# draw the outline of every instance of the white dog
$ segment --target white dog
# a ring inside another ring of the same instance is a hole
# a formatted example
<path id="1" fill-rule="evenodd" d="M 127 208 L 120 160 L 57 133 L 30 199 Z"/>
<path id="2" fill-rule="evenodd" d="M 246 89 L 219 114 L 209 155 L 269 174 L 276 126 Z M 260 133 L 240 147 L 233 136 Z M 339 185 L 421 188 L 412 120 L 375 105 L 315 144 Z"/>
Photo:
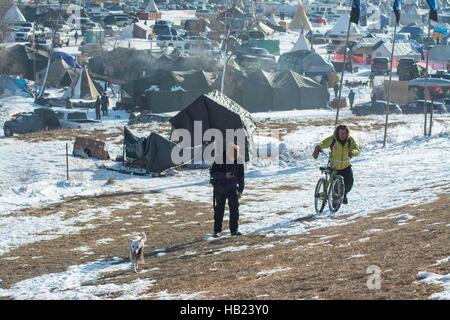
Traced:
<path id="1" fill-rule="evenodd" d="M 139 265 L 140 264 L 144 264 L 144 246 L 145 242 L 147 239 L 147 237 L 145 233 L 141 233 L 142 236 L 138 238 L 130 240 L 129 251 L 130 249 L 130 261 L 131 261 L 134 272 L 137 272 Z"/>

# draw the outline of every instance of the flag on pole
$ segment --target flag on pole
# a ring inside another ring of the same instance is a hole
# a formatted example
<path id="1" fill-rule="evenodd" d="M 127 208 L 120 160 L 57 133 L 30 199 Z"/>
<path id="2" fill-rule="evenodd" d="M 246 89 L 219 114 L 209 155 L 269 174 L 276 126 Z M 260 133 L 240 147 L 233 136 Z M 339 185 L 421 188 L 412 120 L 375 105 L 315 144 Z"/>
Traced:
<path id="1" fill-rule="evenodd" d="M 360 0 L 353 0 L 352 3 L 352 5 L 350 17 L 350 22 L 357 24 L 359 23 L 360 13 Z M 431 0 L 427 0 L 429 1 Z"/>
<path id="2" fill-rule="evenodd" d="M 430 10 L 429 15 L 429 19 L 437 22 L 438 21 L 437 6 L 437 1 L 435 0 L 427 0 L 427 2 L 429 6 Z"/>
<path id="3" fill-rule="evenodd" d="M 393 9 L 393 10 L 395 14 L 396 20 L 396 24 L 398 25 L 400 21 L 400 16 L 401 4 L 401 0 L 394 0 Z"/>

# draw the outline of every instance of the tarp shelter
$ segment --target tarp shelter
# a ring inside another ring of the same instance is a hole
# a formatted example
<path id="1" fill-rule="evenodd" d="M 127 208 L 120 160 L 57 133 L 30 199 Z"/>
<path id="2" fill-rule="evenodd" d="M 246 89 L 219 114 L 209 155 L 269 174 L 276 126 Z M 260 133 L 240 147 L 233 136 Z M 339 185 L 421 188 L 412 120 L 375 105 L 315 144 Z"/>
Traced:
<path id="1" fill-rule="evenodd" d="M 56 51 L 58 52 L 54 52 L 52 56 L 53 59 L 59 59 L 59 58 L 63 59 L 66 64 L 71 68 L 81 68 L 81 67 L 78 63 L 75 57 L 64 52 Z"/>
<path id="2" fill-rule="evenodd" d="M 300 33 L 298 38 L 291 51 L 295 51 L 302 50 L 307 51 L 311 49 L 310 43 L 309 42 L 306 38 L 304 34 Z"/>
<path id="3" fill-rule="evenodd" d="M 336 72 L 332 63 L 317 52 L 303 51 L 293 51 L 284 54 L 279 58 L 277 70 L 282 71 L 292 70 L 297 73 L 305 75 L 309 77 L 312 76 L 325 76 L 331 73 L 335 73 Z"/>
<path id="4" fill-rule="evenodd" d="M 25 91 L 27 87 L 26 81 L 23 79 L 18 79 L 10 76 L 2 75 L 0 77 L 0 96 L 5 94 L 10 95 L 15 95 L 25 93 Z"/>
<path id="5" fill-rule="evenodd" d="M 77 77 L 72 83 L 64 96 L 64 98 L 78 99 L 83 100 L 96 100 L 99 95 L 100 95 L 94 82 L 90 76 L 87 68 L 83 68 Z"/>
<path id="6" fill-rule="evenodd" d="M 272 110 L 283 110 L 324 108 L 328 106 L 329 100 L 329 93 L 327 87 L 320 84 L 309 78 L 302 76 L 292 70 L 288 70 L 277 74 L 273 82 L 274 93 L 273 94 L 273 103 Z"/>
<path id="7" fill-rule="evenodd" d="M 424 87 L 433 88 L 441 88 L 450 89 L 450 80 L 443 79 L 437 78 L 428 78 L 427 82 L 425 78 L 417 78 L 409 81 L 409 86 L 413 87 L 426 88 Z"/>
<path id="8" fill-rule="evenodd" d="M 225 138 L 227 129 L 244 129 L 246 133 L 246 145 L 245 160 L 248 161 L 252 152 L 253 144 L 252 136 L 256 128 L 256 126 L 249 112 L 233 100 L 222 94 L 218 91 L 214 90 L 197 98 L 197 99 L 169 120 L 174 129 L 186 129 L 191 135 L 192 147 L 199 147 L 194 143 L 198 140 L 202 143 L 203 139 L 194 139 L 194 122 L 200 121 L 202 125 L 202 136 L 207 129 L 218 129 Z"/>
<path id="9" fill-rule="evenodd" d="M 299 1 L 297 6 L 297 10 L 292 20 L 289 25 L 290 30 L 291 29 L 300 29 L 305 31 L 309 31 L 312 30 L 312 26 L 306 14 L 306 13 L 305 9 L 300 1 Z"/>
<path id="10" fill-rule="evenodd" d="M 413 45 L 409 43 L 396 43 L 394 50 L 394 56 L 393 67 L 396 68 L 399 60 L 403 58 L 411 58 L 417 60 L 421 60 L 421 55 Z M 392 43 L 381 43 L 377 48 L 373 50 L 372 54 L 372 58 L 386 58 L 390 60 L 391 59 Z"/>
<path id="11" fill-rule="evenodd" d="M 403 27 L 399 32 L 400 33 L 409 33 L 412 39 L 416 40 L 420 40 L 420 38 L 424 35 L 425 35 L 424 27 L 421 26 L 415 23 L 411 23 Z"/>
<path id="12" fill-rule="evenodd" d="M 61 57 L 51 63 L 47 79 L 47 83 L 54 87 L 63 87 L 71 85 L 73 81 L 77 78 L 77 71 L 71 68 Z M 46 68 L 37 73 L 36 78 L 36 83 L 42 84 L 45 77 Z"/>
<path id="13" fill-rule="evenodd" d="M 160 173 L 169 168 L 177 166 L 172 160 L 172 150 L 177 147 L 175 143 L 167 139 L 156 133 L 151 133 L 147 138 L 139 138 L 135 136 L 125 126 L 124 131 L 124 141 L 127 159 L 131 159 L 140 160 L 143 167 L 147 169 L 148 172 L 156 173 Z"/>
<path id="14" fill-rule="evenodd" d="M 6 13 L 4 17 L 3 18 L 3 23 L 6 25 L 12 25 L 15 23 L 22 22 L 26 22 L 26 20 L 25 18 L 17 6 L 12 6 Z"/>

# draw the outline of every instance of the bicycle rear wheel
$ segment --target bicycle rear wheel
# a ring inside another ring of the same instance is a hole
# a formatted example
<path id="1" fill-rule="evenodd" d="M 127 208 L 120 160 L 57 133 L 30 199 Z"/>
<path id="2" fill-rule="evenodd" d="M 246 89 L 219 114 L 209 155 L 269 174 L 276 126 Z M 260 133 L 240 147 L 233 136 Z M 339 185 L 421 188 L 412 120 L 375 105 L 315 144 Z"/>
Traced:
<path id="1" fill-rule="evenodd" d="M 338 211 L 342 203 L 344 196 L 345 191 L 345 187 L 343 177 L 338 175 L 332 180 L 330 184 L 330 188 L 328 194 L 328 200 L 329 210 L 334 213 Z"/>
<path id="2" fill-rule="evenodd" d="M 315 190 L 315 209 L 317 213 L 321 213 L 323 210 L 326 204 L 326 179 L 322 178 L 320 178 L 317 183 Z"/>

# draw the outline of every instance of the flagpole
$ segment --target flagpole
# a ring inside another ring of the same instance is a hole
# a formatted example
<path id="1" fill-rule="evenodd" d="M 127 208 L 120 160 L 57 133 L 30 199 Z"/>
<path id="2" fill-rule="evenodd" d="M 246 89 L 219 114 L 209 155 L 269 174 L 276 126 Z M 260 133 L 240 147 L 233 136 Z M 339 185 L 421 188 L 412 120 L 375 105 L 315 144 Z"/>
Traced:
<path id="1" fill-rule="evenodd" d="M 349 40 L 349 36 L 351 25 L 352 22 L 349 19 L 349 23 L 346 38 L 346 42 L 344 50 L 344 57 L 342 70 L 341 75 L 339 90 L 338 95 L 338 99 L 336 109 L 336 113 L 335 126 L 337 126 L 338 125 L 339 113 L 341 98 L 343 83 L 344 74 L 346 65 L 346 61 L 347 51 Z"/>
<path id="2" fill-rule="evenodd" d="M 396 22 L 394 28 L 393 41 L 391 55 L 390 65 L 390 69 L 388 85 L 387 92 L 387 104 L 385 110 L 386 115 L 385 116 L 385 127 L 384 132 L 383 147 L 387 146 L 386 145 L 387 134 L 388 122 L 390 107 L 391 89 L 392 75 L 394 52 L 396 40 L 397 24 Z"/>
<path id="3" fill-rule="evenodd" d="M 424 95 L 424 136 L 428 135 L 427 134 L 427 116 L 428 100 L 428 96 L 430 92 L 428 87 L 429 67 L 429 50 L 430 52 L 429 45 L 428 46 L 426 60 L 425 82 Z M 428 31 L 427 42 L 429 42 L 430 36 L 431 24 L 431 20 L 429 16 L 428 27 Z"/>

